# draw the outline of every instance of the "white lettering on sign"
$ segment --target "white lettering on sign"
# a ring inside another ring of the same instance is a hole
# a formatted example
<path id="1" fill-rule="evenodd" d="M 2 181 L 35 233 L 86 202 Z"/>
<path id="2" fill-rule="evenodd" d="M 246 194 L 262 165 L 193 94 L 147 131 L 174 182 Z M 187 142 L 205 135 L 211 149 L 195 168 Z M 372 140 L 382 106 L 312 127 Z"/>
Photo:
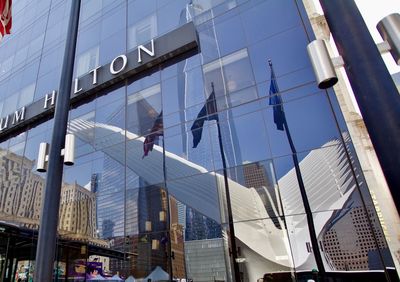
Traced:
<path id="1" fill-rule="evenodd" d="M 4 117 L 6 118 L 1 118 L 0 121 L 0 132 L 7 128 L 8 126 L 8 124 L 9 116 Z"/>
<path id="2" fill-rule="evenodd" d="M 47 109 L 49 105 L 48 103 L 50 100 L 50 106 L 53 106 L 55 102 L 55 98 L 56 92 L 54 89 L 51 94 L 46 94 L 45 97 L 44 105 L 44 109 Z"/>
<path id="3" fill-rule="evenodd" d="M 12 124 L 18 123 L 19 122 L 23 120 L 24 120 L 25 116 L 25 107 L 23 107 L 19 110 L 14 112 L 14 115 Z"/>
<path id="4" fill-rule="evenodd" d="M 74 94 L 76 94 L 80 92 L 81 90 L 82 92 L 82 88 L 78 89 L 79 87 L 79 79 L 77 78 L 75 78 L 74 85 Z"/>
<path id="5" fill-rule="evenodd" d="M 151 43 L 151 50 L 147 49 L 145 46 L 141 45 L 138 46 L 138 63 L 140 63 L 142 62 L 141 51 L 143 51 L 149 55 L 149 56 L 153 57 L 155 56 L 154 45 L 154 41 L 152 38 Z"/>
<path id="6" fill-rule="evenodd" d="M 95 85 L 97 84 L 97 76 L 98 70 L 100 67 L 101 66 L 97 67 L 89 72 L 89 73 L 93 73 L 93 77 L 92 84 Z"/>
<path id="7" fill-rule="evenodd" d="M 11 124 L 15 125 L 26 119 L 25 118 L 25 114 L 26 108 L 22 106 L 22 108 L 14 112 L 14 114 L 9 115 L 0 119 L 0 132 L 3 131 L 9 127 L 9 121 L 12 120 Z M 117 75 L 126 69 L 128 63 L 128 59 L 126 55 L 122 54 L 113 59 L 110 65 L 109 70 L 112 75 Z M 150 49 L 141 44 L 137 48 L 137 62 L 142 64 L 142 51 L 153 58 L 155 55 L 155 49 L 154 38 L 150 42 Z M 56 90 L 53 90 L 52 92 L 45 95 L 43 108 L 47 109 L 55 105 L 56 94 Z M 98 71 L 104 66 L 98 66 L 90 71 L 89 74 L 92 74 L 92 85 L 96 85 L 98 82 Z M 75 78 L 74 81 L 73 93 L 77 94 L 83 91 L 83 89 L 79 83 L 79 78 Z M 117 66 L 117 62 L 122 59 L 122 65 Z"/>
<path id="8" fill-rule="evenodd" d="M 110 73 L 114 75 L 118 74 L 119 73 L 124 70 L 127 64 L 127 59 L 126 55 L 120 55 L 113 59 L 113 60 L 110 65 Z M 123 63 L 119 70 L 115 70 L 114 63 L 120 58 L 121 58 Z"/>

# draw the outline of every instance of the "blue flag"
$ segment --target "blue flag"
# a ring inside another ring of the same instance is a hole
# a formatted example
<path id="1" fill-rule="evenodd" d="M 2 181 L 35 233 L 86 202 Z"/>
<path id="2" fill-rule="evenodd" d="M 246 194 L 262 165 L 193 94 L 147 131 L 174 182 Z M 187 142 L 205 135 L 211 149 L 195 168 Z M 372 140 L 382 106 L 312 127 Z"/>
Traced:
<path id="1" fill-rule="evenodd" d="M 192 133 L 193 137 L 193 148 L 196 148 L 200 141 L 202 136 L 203 126 L 205 121 L 215 120 L 218 121 L 217 107 L 215 97 L 214 87 L 212 83 L 212 91 L 205 104 L 200 111 L 198 115 L 191 128 Z"/>
<path id="2" fill-rule="evenodd" d="M 277 84 L 276 79 L 274 72 L 272 68 L 272 63 L 270 63 L 271 69 L 271 81 L 269 93 L 269 105 L 273 105 L 273 114 L 274 122 L 277 126 L 277 130 L 279 130 L 283 131 L 284 129 L 284 124 L 286 120 L 285 114 L 283 108 L 282 101 Z"/>

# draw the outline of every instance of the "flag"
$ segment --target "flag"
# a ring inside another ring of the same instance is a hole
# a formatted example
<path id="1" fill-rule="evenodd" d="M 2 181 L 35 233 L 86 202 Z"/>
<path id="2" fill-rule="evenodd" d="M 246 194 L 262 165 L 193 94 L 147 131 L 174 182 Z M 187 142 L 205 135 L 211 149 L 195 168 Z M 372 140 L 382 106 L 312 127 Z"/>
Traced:
<path id="1" fill-rule="evenodd" d="M 203 126 L 205 121 L 215 120 L 218 121 L 217 107 L 215 97 L 215 95 L 214 86 L 212 82 L 211 87 L 212 85 L 212 91 L 210 95 L 207 99 L 205 104 L 202 108 L 198 114 L 198 115 L 191 128 L 192 133 L 193 137 L 193 148 L 196 148 L 200 141 L 202 136 Z"/>
<path id="2" fill-rule="evenodd" d="M 276 124 L 277 130 L 279 130 L 284 131 L 285 115 L 283 108 L 282 101 L 277 84 L 275 75 L 272 67 L 272 63 L 270 61 L 271 73 L 271 80 L 269 94 L 269 105 L 273 105 L 273 113 L 274 123 Z"/>
<path id="3" fill-rule="evenodd" d="M 140 242 L 143 243 L 148 243 L 148 239 L 147 235 L 144 235 L 144 236 L 140 238 Z"/>
<path id="4" fill-rule="evenodd" d="M 12 19 L 11 10 L 12 0 L 0 0 L 0 39 L 6 34 L 10 34 L 11 30 L 12 23 Z"/>
<path id="5" fill-rule="evenodd" d="M 159 136 L 163 136 L 163 123 L 162 110 L 156 119 L 152 128 L 151 129 L 150 134 L 146 137 L 144 142 L 143 144 L 143 148 L 144 154 L 142 158 L 143 158 L 148 155 L 149 151 L 153 150 L 154 143 L 159 141 L 158 140 Z"/>

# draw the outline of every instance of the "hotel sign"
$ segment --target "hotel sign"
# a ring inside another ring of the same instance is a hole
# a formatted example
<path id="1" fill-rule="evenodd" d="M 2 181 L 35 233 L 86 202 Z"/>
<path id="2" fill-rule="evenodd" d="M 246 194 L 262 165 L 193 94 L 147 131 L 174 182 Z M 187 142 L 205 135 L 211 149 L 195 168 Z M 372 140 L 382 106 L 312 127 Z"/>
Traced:
<path id="1" fill-rule="evenodd" d="M 164 67 L 175 63 L 199 52 L 198 39 L 194 25 L 192 22 L 182 26 L 175 30 L 152 40 L 146 44 L 140 45 L 131 52 L 117 56 L 108 64 L 94 68 L 84 75 L 74 79 L 70 99 L 70 106 L 77 105 L 84 100 L 93 99 L 96 95 L 128 78 L 139 79 L 141 75 L 160 70 L 156 67 Z M 31 104 L 21 108 L 8 116 L 0 117 L 0 140 L 7 135 L 30 124 L 44 121 L 51 117 L 54 112 L 54 106 L 58 91 L 54 90 L 50 93 L 47 93 L 43 98 Z"/>

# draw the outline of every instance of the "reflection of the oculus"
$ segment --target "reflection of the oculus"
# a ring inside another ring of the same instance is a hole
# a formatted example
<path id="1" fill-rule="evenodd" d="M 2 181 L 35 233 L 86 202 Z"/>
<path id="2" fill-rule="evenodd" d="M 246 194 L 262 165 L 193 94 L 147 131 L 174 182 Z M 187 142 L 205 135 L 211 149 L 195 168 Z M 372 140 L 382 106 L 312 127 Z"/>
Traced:
<path id="1" fill-rule="evenodd" d="M 102 194 L 102 173 L 94 173 L 88 185 L 70 184 L 64 183 L 62 187 L 59 226 L 59 234 L 63 238 L 125 253 L 127 261 L 109 258 L 107 270 L 120 269 L 127 274 L 133 263 L 139 278 L 148 275 L 157 264 L 166 270 L 171 267 L 178 276 L 195 277 L 200 275 L 225 279 L 227 275 L 225 265 L 229 258 L 226 253 L 228 236 L 225 185 L 222 173 L 211 172 L 200 166 L 166 150 L 164 159 L 162 146 L 154 145 L 153 150 L 143 158 L 143 138 L 115 126 L 76 119 L 71 122 L 70 129 L 83 143 L 90 142 L 92 130 L 96 129 L 96 141 L 93 145 L 96 151 L 101 151 L 105 156 L 103 166 L 99 170 L 105 173 L 111 160 L 117 164 L 125 163 L 129 173 L 129 183 L 138 188 L 127 189 L 125 197 L 120 199 L 121 209 L 116 209 L 115 214 L 103 203 L 115 200 L 115 193 Z M 309 270 L 315 268 L 306 221 L 298 191 L 294 169 L 290 168 L 277 179 L 272 160 L 245 164 L 235 168 L 235 180 L 228 178 L 235 231 L 239 269 L 252 282 L 269 273 Z M 380 252 L 387 252 L 387 246 L 372 207 L 365 209 L 347 161 L 343 147 L 338 140 L 333 140 L 301 157 L 300 165 L 312 209 L 325 266 L 328 271 L 383 269 L 383 265 L 380 259 Z M 21 176 L 18 188 L 33 197 L 22 203 L 17 201 L 1 209 L 1 217 L 25 227 L 37 228 L 40 208 L 40 199 L 45 179 L 32 171 L 34 165 L 32 161 L 13 153 L 2 151 L 1 158 L 4 170 L 10 175 L 17 167 Z M 9 178 L 1 182 L 1 189 L 17 186 L 8 184 L 13 179 Z M 164 181 L 163 163 L 168 163 L 168 175 L 171 180 Z M 209 266 L 209 272 L 197 273 L 204 265 Z M 153 261 L 149 267 L 144 266 L 149 260 Z M 101 197 L 110 199 L 106 201 L 98 201 Z M 168 190 L 158 183 L 166 183 Z M 169 210 L 169 227 L 166 219 Z M 391 261 L 385 261 L 386 265 L 392 265 Z M 236 177 L 239 169 L 241 177 Z M 371 227 L 371 218 L 375 236 Z M 207 259 L 211 255 L 215 260 Z"/>
<path id="2" fill-rule="evenodd" d="M 242 262 L 258 261 L 258 263 L 241 264 L 249 278 L 256 279 L 262 276 L 266 268 L 270 271 L 290 271 L 294 268 L 308 270 L 315 268 L 315 262 L 310 249 L 310 241 L 306 220 L 298 192 L 294 169 L 290 169 L 277 182 L 272 162 L 268 161 L 263 163 L 244 164 L 241 168 L 243 179 L 228 179 L 228 184 L 231 194 L 232 213 L 235 224 L 235 234 L 242 258 L 238 258 Z M 321 246 L 328 246 L 331 231 L 354 214 L 344 212 L 356 205 L 365 218 L 365 212 L 345 155 L 345 151 L 339 140 L 333 140 L 323 145 L 321 149 L 312 151 L 302 158 L 300 164 L 312 208 L 315 212 L 314 217 L 317 232 Z M 171 180 L 167 182 L 168 192 L 179 201 L 181 215 L 187 216 L 189 210 L 204 217 L 200 222 L 205 225 L 208 220 L 222 227 L 221 237 L 227 236 L 223 229 L 227 222 L 226 207 L 224 188 L 224 180 L 222 174 L 207 171 L 205 168 L 167 151 L 165 153 L 168 175 Z M 124 138 L 127 138 L 126 147 L 126 166 L 147 184 L 164 182 L 163 167 L 163 147 L 156 145 L 147 157 L 143 158 L 143 138 L 131 132 L 126 132 L 118 128 L 104 124 L 95 124 L 88 122 L 74 121 L 71 128 L 78 137 L 85 141 L 85 132 L 95 126 L 98 133 L 98 140 L 105 140 L 95 148 L 122 162 L 124 158 Z M 335 254 L 330 247 L 321 248 L 327 270 L 346 270 L 369 269 L 370 265 L 366 264 L 351 268 L 347 265 L 344 269 L 340 265 L 333 263 Z M 369 243 L 372 247 L 358 255 L 369 261 L 367 252 L 387 247 L 382 243 L 378 248 L 371 235 Z M 180 220 L 184 227 L 188 222 L 188 218 Z M 384 242 L 383 235 L 379 234 L 378 242 Z M 114 137 L 102 139 L 102 135 Z M 380 229 L 376 222 L 374 228 Z M 370 227 L 366 225 L 370 233 L 372 232 Z M 356 231 L 352 236 L 358 236 Z M 315 173 L 316 166 L 319 172 Z M 188 240 L 185 245 L 191 244 Z"/>

